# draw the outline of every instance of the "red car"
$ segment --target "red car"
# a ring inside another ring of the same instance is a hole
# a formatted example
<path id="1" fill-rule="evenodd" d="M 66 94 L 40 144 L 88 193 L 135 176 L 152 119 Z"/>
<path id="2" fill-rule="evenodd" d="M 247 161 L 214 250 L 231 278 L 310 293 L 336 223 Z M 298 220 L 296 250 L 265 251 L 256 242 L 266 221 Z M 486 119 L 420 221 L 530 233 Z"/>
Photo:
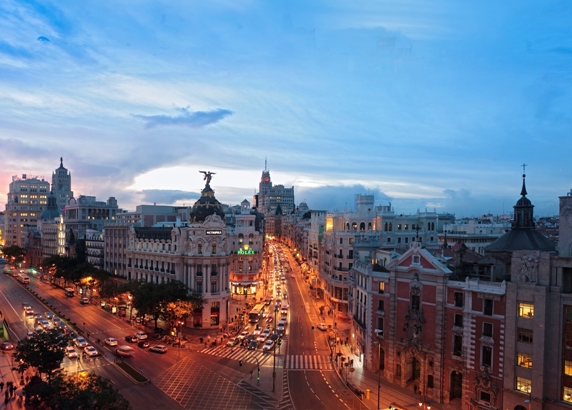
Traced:
<path id="1" fill-rule="evenodd" d="M 273 319 L 272 315 L 268 315 L 266 320 L 269 324 L 270 323 L 274 320 Z"/>
<path id="2" fill-rule="evenodd" d="M 0 350 L 12 350 L 14 349 L 14 345 L 12 343 L 8 342 L 3 342 L 0 346 Z"/>

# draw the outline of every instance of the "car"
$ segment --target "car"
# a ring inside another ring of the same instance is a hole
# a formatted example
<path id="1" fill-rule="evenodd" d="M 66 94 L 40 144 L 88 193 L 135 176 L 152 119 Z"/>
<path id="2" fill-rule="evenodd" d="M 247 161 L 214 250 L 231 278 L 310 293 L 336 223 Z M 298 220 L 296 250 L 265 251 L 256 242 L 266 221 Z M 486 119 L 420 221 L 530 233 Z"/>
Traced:
<path id="1" fill-rule="evenodd" d="M 266 299 L 264 303 L 264 304 L 268 306 L 269 305 L 270 305 L 272 301 L 270 299 Z"/>
<path id="2" fill-rule="evenodd" d="M 287 293 L 283 293 L 282 295 L 284 299 L 287 299 L 288 298 Z"/>
<path id="3" fill-rule="evenodd" d="M 145 332 L 138 332 L 133 336 L 135 336 L 140 340 L 145 340 L 149 337 L 148 336 Z"/>
<path id="4" fill-rule="evenodd" d="M 262 330 L 263 329 L 258 326 L 257 326 L 253 332 L 253 335 L 257 336 L 261 334 Z"/>
<path id="5" fill-rule="evenodd" d="M 27 336 L 25 337 L 29 338 L 33 337 L 36 333 L 33 331 L 28 331 L 27 334 Z"/>
<path id="6" fill-rule="evenodd" d="M 271 314 L 269 314 L 266 319 L 267 322 L 270 323 L 273 321 L 273 318 Z"/>
<path id="7" fill-rule="evenodd" d="M 284 328 L 278 328 L 277 330 L 277 334 L 280 338 L 281 337 L 284 335 Z"/>
<path id="8" fill-rule="evenodd" d="M 320 330 L 325 331 L 327 330 L 327 325 L 324 323 L 319 323 L 315 326 Z"/>
<path id="9" fill-rule="evenodd" d="M 267 351 L 271 350 L 274 346 L 275 342 L 272 340 L 268 339 L 264 344 L 262 349 L 264 350 L 262 351 Z"/>
<path id="10" fill-rule="evenodd" d="M 30 304 L 28 303 L 30 302 L 22 302 L 22 309 L 25 310 L 27 308 L 31 308 Z"/>
<path id="11" fill-rule="evenodd" d="M 240 341 L 236 338 L 232 338 L 228 340 L 227 345 L 227 346 L 232 347 L 233 347 L 240 343 Z"/>
<path id="12" fill-rule="evenodd" d="M 118 346 L 116 350 L 116 354 L 126 357 L 130 357 L 134 356 L 135 352 L 135 351 L 131 346 L 125 345 L 120 345 L 122 346 Z"/>
<path id="13" fill-rule="evenodd" d="M 14 349 L 14 345 L 12 343 L 8 342 L 4 342 L 0 344 L 0 350 L 6 351 L 8 350 L 12 350 Z"/>
<path id="14" fill-rule="evenodd" d="M 54 315 L 53 313 L 48 311 L 49 312 L 44 312 L 44 315 L 46 319 L 51 320 L 53 319 Z"/>
<path id="15" fill-rule="evenodd" d="M 249 331 L 243 331 L 238 337 L 237 335 L 237 339 L 240 341 L 245 339 L 250 334 Z"/>
<path id="16" fill-rule="evenodd" d="M 245 344 L 247 345 L 254 340 L 256 340 L 257 337 L 253 334 L 248 335 L 245 339 Z"/>
<path id="17" fill-rule="evenodd" d="M 104 340 L 104 342 L 109 346 L 117 346 L 117 344 L 118 344 L 116 339 L 112 337 L 109 337 Z"/>
<path id="18" fill-rule="evenodd" d="M 286 276 L 284 275 L 282 275 L 281 278 L 282 281 L 285 281 L 286 280 Z"/>
<path id="19" fill-rule="evenodd" d="M 138 347 L 143 348 L 147 348 L 149 347 L 149 343 L 145 340 L 144 340 L 137 342 Z"/>
<path id="20" fill-rule="evenodd" d="M 37 320 L 42 319 L 44 318 L 42 314 L 40 313 L 34 313 L 34 315 L 33 315 L 36 321 Z"/>
<path id="21" fill-rule="evenodd" d="M 258 345 L 258 341 L 257 340 L 253 340 L 248 344 L 247 349 L 250 350 L 254 350 L 256 349 Z"/>
<path id="22" fill-rule="evenodd" d="M 281 311 L 281 315 L 283 316 L 287 316 L 288 312 L 288 309 L 286 308 L 282 308 Z"/>
<path id="23" fill-rule="evenodd" d="M 69 359 L 73 358 L 77 358 L 78 356 L 77 352 L 74 347 L 70 346 L 67 346 L 65 352 Z"/>
<path id="24" fill-rule="evenodd" d="M 128 335 L 126 336 L 125 337 L 125 341 L 126 341 L 130 343 L 137 343 L 139 340 L 137 336 L 133 335 Z"/>
<path id="25" fill-rule="evenodd" d="M 24 310 L 26 316 L 33 316 L 34 314 L 34 310 L 30 307 L 29 307 Z"/>
<path id="26" fill-rule="evenodd" d="M 87 345 L 86 347 L 85 345 L 84 351 L 87 355 L 91 357 L 95 357 L 99 355 L 98 351 L 92 346 L 91 345 Z"/>
<path id="27" fill-rule="evenodd" d="M 78 336 L 75 340 L 75 345 L 80 348 L 84 348 L 88 346 L 88 344 L 86 340 L 82 336 Z"/>
<path id="28" fill-rule="evenodd" d="M 89 298 L 85 297 L 82 297 L 80 300 L 80 304 L 89 304 Z"/>
<path id="29" fill-rule="evenodd" d="M 260 334 L 257 340 L 262 343 L 263 342 L 268 338 L 270 334 L 270 330 L 268 329 L 266 329 Z"/>
<path id="30" fill-rule="evenodd" d="M 277 328 L 277 330 L 284 330 L 285 328 L 285 324 L 283 322 L 279 322 L 281 323 L 278 323 Z"/>
<path id="31" fill-rule="evenodd" d="M 38 324 L 44 328 L 45 329 L 49 329 L 51 326 L 49 322 L 45 319 L 40 319 L 39 321 L 38 319 Z"/>
<path id="32" fill-rule="evenodd" d="M 273 333 L 269 338 L 269 340 L 276 341 L 279 337 L 280 336 L 276 333 Z"/>
<path id="33" fill-rule="evenodd" d="M 149 348 L 150 351 L 163 354 L 167 352 L 167 346 L 163 345 L 155 345 Z"/>

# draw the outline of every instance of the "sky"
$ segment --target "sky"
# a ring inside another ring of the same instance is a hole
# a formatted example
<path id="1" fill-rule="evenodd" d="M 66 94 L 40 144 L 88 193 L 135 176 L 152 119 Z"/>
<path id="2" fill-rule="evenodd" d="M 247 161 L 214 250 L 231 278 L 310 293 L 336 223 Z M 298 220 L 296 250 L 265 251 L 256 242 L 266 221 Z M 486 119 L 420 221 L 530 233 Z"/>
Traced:
<path id="1" fill-rule="evenodd" d="M 391 203 L 396 212 L 406 214 L 425 210 L 454 213 L 458 217 L 509 213 L 520 196 L 523 168 L 526 163 L 526 186 L 537 216 L 557 215 L 559 198 L 572 190 L 570 155 L 572 151 L 572 2 L 558 1 L 361 0 L 211 0 L 207 1 L 101 0 L 96 2 L 3 0 L 0 4 L 0 209 L 13 176 L 23 174 L 43 176 L 48 181 L 62 158 L 71 172 L 73 194 L 117 198 L 120 208 L 132 210 L 141 203 L 191 205 L 205 185 L 200 170 L 215 172 L 211 184 L 219 201 L 232 205 L 253 199 L 266 161 L 273 183 L 295 188 L 295 203 L 306 202 L 312 210 L 352 210 L 355 194 L 374 193 L 376 206 Z"/>

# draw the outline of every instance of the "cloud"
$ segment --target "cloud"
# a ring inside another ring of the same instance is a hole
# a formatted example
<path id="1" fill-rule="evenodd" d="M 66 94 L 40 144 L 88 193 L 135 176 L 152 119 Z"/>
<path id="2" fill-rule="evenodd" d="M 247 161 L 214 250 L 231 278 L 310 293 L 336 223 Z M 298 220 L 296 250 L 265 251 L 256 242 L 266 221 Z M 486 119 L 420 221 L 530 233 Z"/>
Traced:
<path id="1" fill-rule="evenodd" d="M 295 192 L 295 202 L 299 204 L 301 202 L 306 202 L 310 209 L 331 211 L 336 210 L 355 210 L 355 198 L 356 194 L 369 194 L 374 195 L 374 205 L 386 205 L 392 199 L 378 189 L 369 189 L 360 184 L 348 186 L 324 186 L 316 188 L 296 187 Z"/>
<path id="2" fill-rule="evenodd" d="M 145 129 L 155 128 L 159 126 L 180 125 L 192 128 L 201 128 L 211 124 L 217 123 L 226 117 L 235 113 L 229 110 L 220 108 L 210 111 L 190 111 L 187 106 L 182 108 L 178 109 L 181 113 L 175 116 L 163 115 L 155 115 L 149 116 L 132 114 L 136 118 L 141 119 L 146 122 Z"/>
<path id="3" fill-rule="evenodd" d="M 143 197 L 141 198 L 143 202 L 151 203 L 151 202 L 155 203 L 172 204 L 180 200 L 195 200 L 200 197 L 200 193 L 188 191 L 176 190 L 171 190 L 152 189 L 148 190 L 142 190 Z"/>

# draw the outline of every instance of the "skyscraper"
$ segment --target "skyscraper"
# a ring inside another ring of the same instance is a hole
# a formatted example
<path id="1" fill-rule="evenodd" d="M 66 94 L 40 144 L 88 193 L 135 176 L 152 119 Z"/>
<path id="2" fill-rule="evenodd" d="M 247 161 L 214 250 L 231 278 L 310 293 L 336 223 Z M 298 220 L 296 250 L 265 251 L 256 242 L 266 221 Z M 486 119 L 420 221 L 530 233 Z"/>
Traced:
<path id="1" fill-rule="evenodd" d="M 63 159 L 61 156 L 60 161 L 60 166 L 56 169 L 52 175 L 52 190 L 56 198 L 57 203 L 59 210 L 63 209 L 66 203 L 66 200 L 73 197 L 73 191 L 71 191 L 71 174 L 63 165 Z"/>

